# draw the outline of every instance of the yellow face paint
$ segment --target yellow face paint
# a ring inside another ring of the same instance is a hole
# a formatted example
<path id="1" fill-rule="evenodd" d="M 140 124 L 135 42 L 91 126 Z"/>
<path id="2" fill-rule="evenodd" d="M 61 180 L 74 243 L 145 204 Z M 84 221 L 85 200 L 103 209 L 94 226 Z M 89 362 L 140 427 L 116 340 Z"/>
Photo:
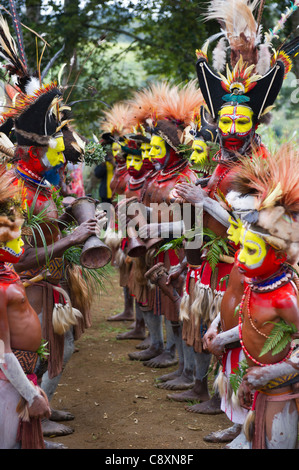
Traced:
<path id="1" fill-rule="evenodd" d="M 253 115 L 253 111 L 249 108 L 245 106 L 239 105 L 234 106 L 225 106 L 220 110 L 219 115 L 219 121 L 218 126 L 220 130 L 223 135 L 234 134 L 241 136 L 245 136 L 250 133 L 253 126 L 253 122 L 252 119 Z"/>
<path id="2" fill-rule="evenodd" d="M 151 159 L 150 155 L 151 147 L 150 143 L 142 143 L 140 147 L 141 148 L 142 156 L 143 159 Z"/>
<path id="3" fill-rule="evenodd" d="M 247 229 L 242 226 L 240 233 L 240 240 L 241 248 L 238 257 L 238 261 L 244 265 L 249 269 L 255 269 L 261 266 L 267 254 L 267 246 L 263 238 Z"/>
<path id="4" fill-rule="evenodd" d="M 190 160 L 195 163 L 194 164 L 203 166 L 202 165 L 206 162 L 208 155 L 208 148 L 207 144 L 203 140 L 199 139 L 193 141 L 192 147 L 193 151 L 190 157 Z"/>
<path id="5" fill-rule="evenodd" d="M 241 230 L 243 226 L 241 220 L 239 219 L 236 220 L 229 216 L 228 220 L 230 224 L 230 225 L 227 231 L 228 237 L 228 239 L 232 241 L 236 245 L 238 245 L 240 240 Z"/>
<path id="6" fill-rule="evenodd" d="M 119 143 L 115 142 L 113 142 L 112 147 L 112 151 L 113 157 L 116 157 L 121 151 L 121 145 Z"/>
<path id="7" fill-rule="evenodd" d="M 59 164 L 64 163 L 64 156 L 63 151 L 65 150 L 65 146 L 64 141 L 62 136 L 61 136 L 57 138 L 56 139 L 56 147 L 54 148 L 48 148 L 46 155 L 47 158 L 52 167 L 54 167 Z"/>
<path id="8" fill-rule="evenodd" d="M 143 164 L 142 156 L 134 155 L 129 155 L 131 154 L 127 155 L 126 160 L 127 169 L 133 169 L 137 171 L 138 173 L 141 169 Z"/>
<path id="9" fill-rule="evenodd" d="M 153 135 L 150 142 L 151 148 L 149 155 L 150 155 L 151 159 L 158 160 L 163 159 L 166 155 L 167 152 L 165 140 L 160 137 L 161 136 Z"/>
<path id="10" fill-rule="evenodd" d="M 14 239 L 5 243 L 5 246 L 14 252 L 15 255 L 20 255 L 22 251 L 22 247 L 24 246 L 24 243 L 21 236 L 16 239 Z"/>

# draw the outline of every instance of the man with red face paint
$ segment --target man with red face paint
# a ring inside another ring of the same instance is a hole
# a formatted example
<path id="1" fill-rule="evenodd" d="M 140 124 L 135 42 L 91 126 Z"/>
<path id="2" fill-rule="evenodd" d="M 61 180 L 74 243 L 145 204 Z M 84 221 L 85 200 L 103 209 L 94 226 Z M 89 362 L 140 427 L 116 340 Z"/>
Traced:
<path id="1" fill-rule="evenodd" d="M 46 385 L 41 385 L 51 399 L 53 392 L 51 380 L 58 381 L 64 365 L 72 354 L 74 348 L 73 340 L 68 343 L 65 338 L 70 332 L 65 335 L 59 335 L 54 332 L 51 320 L 55 302 L 59 300 L 54 294 L 54 286 L 58 284 L 62 278 L 62 255 L 70 246 L 82 244 L 87 238 L 96 233 L 96 219 L 91 219 L 81 225 L 69 235 L 62 237 L 61 228 L 65 226 L 58 214 L 58 210 L 53 197 L 53 185 L 57 184 L 58 170 L 64 161 L 63 149 L 63 139 L 61 133 L 56 133 L 59 122 L 58 104 L 61 94 L 55 83 L 36 91 L 35 96 L 29 99 L 25 94 L 20 93 L 16 99 L 17 111 L 13 110 L 2 118 L 14 117 L 15 133 L 17 142 L 14 165 L 10 171 L 13 178 L 11 183 L 17 187 L 22 187 L 22 197 L 31 215 L 39 217 L 43 213 L 35 239 L 30 232 L 25 242 L 25 249 L 16 266 L 17 271 L 22 279 L 31 279 L 45 270 L 45 264 L 49 261 L 47 279 L 31 285 L 27 289 L 27 297 L 34 310 L 39 314 L 43 327 L 43 337 L 49 344 L 50 355 L 48 359 L 48 370 L 39 370 L 38 374 L 39 384 L 47 375 L 49 379 Z M 70 434 L 72 429 L 59 423 L 43 419 L 43 432 L 47 435 L 53 435 L 57 432 Z M 62 413 L 65 419 L 72 419 L 72 415 L 64 412 L 52 411 L 53 418 L 60 420 Z M 52 247 L 47 252 L 45 244 Z M 69 215 L 65 213 L 62 217 L 68 219 Z M 65 303 L 61 295 L 60 302 Z M 33 240 L 28 242 L 30 235 Z M 51 428 L 50 432 L 47 423 Z"/>
<path id="2" fill-rule="evenodd" d="M 239 271 L 247 277 L 248 283 L 240 307 L 239 317 L 240 327 L 240 341 L 249 367 L 264 367 L 271 364 L 277 364 L 285 362 L 290 358 L 293 351 L 293 347 L 290 341 L 276 353 L 270 350 L 264 353 L 265 340 L 270 337 L 273 325 L 282 322 L 288 325 L 294 325 L 295 331 L 299 331 L 299 312 L 297 298 L 298 290 L 293 280 L 294 276 L 285 265 L 287 256 L 266 244 L 263 237 L 244 227 L 241 233 L 241 248 L 238 258 L 237 264 Z M 252 448 L 296 448 L 298 416 L 296 405 L 296 395 L 292 395 L 292 383 L 298 382 L 298 371 L 294 372 L 286 378 L 277 378 L 267 383 L 266 387 L 260 389 L 254 404 L 257 420 L 259 420 L 263 409 L 266 405 L 265 418 L 265 428 L 258 428 L 257 421 L 254 436 L 247 435 L 253 439 Z M 239 390 L 240 400 L 244 407 L 249 409 L 252 404 L 252 391 L 243 383 Z M 280 426 L 278 431 L 275 421 L 279 419 Z M 278 402 L 271 403 L 271 399 L 274 399 L 280 397 Z M 288 398 L 280 396 L 284 394 L 288 394 Z"/>
<path id="3" fill-rule="evenodd" d="M 133 329 L 121 334 L 117 335 L 117 340 L 130 339 L 145 339 L 145 325 L 143 313 L 141 308 L 147 308 L 151 309 L 151 304 L 148 286 L 144 274 L 146 270 L 146 262 L 145 260 L 146 248 L 143 241 L 139 240 L 140 246 L 145 249 L 135 258 L 131 244 L 130 235 L 136 235 L 127 228 L 127 224 L 130 223 L 130 217 L 120 215 L 122 227 L 126 227 L 128 233 L 128 237 L 124 239 L 122 244 L 124 253 L 128 255 L 131 267 L 128 278 L 127 283 L 129 294 L 135 301 L 135 321 Z M 126 165 L 130 177 L 126 187 L 125 193 L 126 199 L 120 202 L 118 206 L 119 214 L 121 214 L 121 208 L 122 204 L 126 204 L 126 213 L 129 212 L 130 203 L 136 203 L 139 199 L 147 180 L 151 175 L 153 167 L 144 148 L 142 148 L 145 144 L 140 144 L 140 136 L 136 135 L 127 139 L 127 145 L 122 148 L 126 155 Z"/>
<path id="4" fill-rule="evenodd" d="M 242 208 L 238 215 L 240 246 L 235 265 L 244 279 L 245 290 L 235 319 L 238 320 L 238 334 L 246 364 L 243 369 L 243 380 L 238 392 L 241 405 L 250 410 L 244 423 L 243 432 L 227 447 L 234 448 L 292 448 L 296 447 L 298 417 L 294 390 L 298 389 L 298 354 L 293 355 L 292 335 L 298 333 L 299 324 L 298 291 L 298 276 L 289 265 L 296 265 L 299 256 L 298 219 L 298 151 L 286 144 L 274 155 L 269 155 L 263 165 L 258 165 L 258 157 L 254 157 L 240 168 L 234 179 L 235 197 Z M 283 330 L 289 328 L 289 332 L 282 341 L 271 339 L 277 329 L 283 337 Z M 231 338 L 236 337 L 234 328 L 226 332 Z M 221 332 L 218 336 L 224 338 L 225 334 Z M 222 352 L 226 342 L 222 341 Z M 234 210 L 232 203 L 229 210 Z"/>
<path id="5" fill-rule="evenodd" d="M 198 60 L 197 69 L 199 84 L 212 119 L 217 122 L 217 126 L 220 148 L 215 157 L 218 163 L 206 187 L 202 188 L 199 185 L 195 187 L 187 183 L 182 184 L 177 192 L 178 196 L 187 202 L 195 204 L 203 204 L 204 213 L 203 218 L 203 226 L 211 230 L 218 236 L 226 238 L 226 231 L 229 225 L 226 215 L 222 213 L 222 209 L 217 199 L 220 194 L 226 195 L 230 190 L 236 169 L 232 167 L 232 163 L 242 164 L 241 157 L 251 157 L 254 153 L 261 159 L 267 158 L 268 153 L 256 131 L 258 125 L 265 121 L 282 85 L 283 79 L 288 70 L 281 56 L 276 56 L 267 74 L 260 76 L 255 74 L 255 61 L 251 64 L 244 64 L 242 57 L 242 51 L 239 47 L 237 51 L 239 59 L 234 62 L 233 72 L 228 72 L 226 77 L 220 73 L 218 77 L 208 64 L 207 55 L 202 51 L 197 51 Z M 211 291 L 212 280 L 210 264 L 206 260 L 201 267 L 201 283 L 207 292 Z M 225 288 L 220 289 L 219 282 L 222 277 L 229 274 L 234 264 L 220 262 L 218 268 L 218 278 L 216 282 L 216 291 L 224 291 Z M 213 403 L 208 403 L 192 406 L 187 409 L 200 413 L 213 412 Z M 236 249 L 230 245 L 232 258 Z M 252 11 L 247 13 L 252 16 Z M 213 314 L 213 309 L 208 308 Z M 215 318 L 210 317 L 210 322 Z"/>
<path id="6" fill-rule="evenodd" d="M 40 347 L 42 339 L 41 326 L 37 315 L 31 306 L 26 295 L 25 288 L 16 272 L 11 268 L 11 263 L 17 264 L 24 251 L 21 230 L 24 219 L 21 210 L 20 195 L 11 184 L 11 179 L 2 167 L 0 173 L 1 196 L 0 207 L 1 216 L 0 253 L 0 359 L 0 449 L 32 449 L 45 448 L 41 425 L 41 418 L 50 416 L 50 407 L 47 398 L 37 386 L 37 380 L 34 369 L 38 356 L 37 351 Z"/>
<path id="7" fill-rule="evenodd" d="M 177 206 L 177 211 L 172 218 L 169 208 L 177 186 L 184 180 L 195 181 L 196 177 L 190 166 L 188 161 L 183 155 L 179 148 L 181 144 L 184 130 L 187 126 L 184 120 L 187 116 L 192 115 L 192 111 L 202 104 L 202 96 L 195 87 L 194 83 L 190 83 L 180 91 L 178 87 L 171 87 L 167 84 L 161 88 L 161 94 L 152 101 L 152 113 L 156 115 L 150 126 L 151 137 L 150 144 L 151 148 L 149 154 L 155 170 L 147 182 L 140 201 L 148 210 L 148 223 L 139 229 L 140 236 L 145 239 L 166 238 L 172 238 L 176 231 L 180 235 L 183 228 L 181 217 L 181 208 Z M 181 356 L 182 346 L 181 327 L 178 316 L 177 305 L 157 286 L 155 290 L 155 299 L 152 312 L 144 313 L 150 334 L 151 343 L 148 348 L 140 352 L 130 353 L 129 357 L 134 360 L 142 360 L 145 366 L 162 368 L 171 366 L 177 362 L 175 351 Z M 173 249 L 158 255 L 153 261 L 153 266 L 161 261 L 167 271 L 174 269 L 179 263 L 179 258 Z M 166 330 L 166 345 L 164 349 L 164 343 L 162 325 L 164 315 Z M 181 105 L 184 100 L 184 92 L 186 108 Z M 193 100 L 188 101 L 188 97 L 192 95 Z"/>

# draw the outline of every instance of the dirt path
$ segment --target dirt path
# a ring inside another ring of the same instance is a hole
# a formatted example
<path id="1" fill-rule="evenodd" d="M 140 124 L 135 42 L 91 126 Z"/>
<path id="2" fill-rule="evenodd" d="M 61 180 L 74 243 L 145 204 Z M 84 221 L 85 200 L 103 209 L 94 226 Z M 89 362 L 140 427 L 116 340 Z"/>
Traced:
<path id="1" fill-rule="evenodd" d="M 141 363 L 129 360 L 128 353 L 134 350 L 140 340 L 116 340 L 116 335 L 120 332 L 126 331 L 130 324 L 106 322 L 107 317 L 123 310 L 122 290 L 119 286 L 116 271 L 111 277 L 107 292 L 102 294 L 100 300 L 95 302 L 93 310 L 93 324 L 76 343 L 77 351 L 72 357 L 65 369 L 57 391 L 51 403 L 54 408 L 67 410 L 75 415 L 75 419 L 67 424 L 73 427 L 74 433 L 64 437 L 50 438 L 54 441 L 61 442 L 70 449 L 221 449 L 223 445 L 206 443 L 202 438 L 210 432 L 228 427 L 231 423 L 224 414 L 209 416 L 190 413 L 184 409 L 184 404 L 173 402 L 166 398 L 168 392 L 155 387 L 154 382 L 156 378 L 165 373 L 166 369 L 153 369 L 146 367 Z M 175 370 L 175 366 L 166 371 Z"/>

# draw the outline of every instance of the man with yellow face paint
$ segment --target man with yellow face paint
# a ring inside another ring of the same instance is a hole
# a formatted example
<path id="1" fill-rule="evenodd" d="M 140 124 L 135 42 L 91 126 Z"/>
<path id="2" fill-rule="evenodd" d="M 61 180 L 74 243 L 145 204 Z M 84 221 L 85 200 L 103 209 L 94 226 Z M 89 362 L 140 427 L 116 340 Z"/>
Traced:
<path id="1" fill-rule="evenodd" d="M 121 144 L 125 145 L 125 140 L 126 139 L 122 138 L 118 141 L 109 140 L 112 144 L 112 153 L 115 163 L 114 172 L 113 170 L 113 175 L 110 182 L 111 198 L 113 200 L 115 196 L 124 194 L 127 183 L 130 176 L 127 169 L 126 161 L 126 157 L 123 151 L 123 147 Z"/>
<path id="2" fill-rule="evenodd" d="M 149 156 L 154 168 L 153 176 L 148 180 L 146 190 L 143 195 L 142 203 L 148 207 L 150 213 L 152 203 L 170 205 L 173 191 L 183 181 L 187 179 L 195 182 L 196 176 L 190 167 L 187 159 L 178 151 L 181 144 L 179 135 L 184 126 L 179 124 L 180 118 L 176 122 L 172 119 L 157 119 L 151 131 L 151 135 Z M 136 360 L 142 360 L 147 367 L 167 367 L 177 362 L 175 355 L 175 349 L 179 350 L 180 362 L 179 376 L 183 373 L 182 364 L 182 348 L 181 325 L 179 324 L 176 307 L 169 297 L 157 287 L 155 293 L 154 309 L 150 315 L 146 314 L 151 324 L 150 332 L 151 338 L 151 344 L 146 350 L 136 353 L 130 353 L 129 358 Z M 158 261 L 162 261 L 167 270 L 172 269 L 179 264 L 179 260 L 173 249 L 160 256 Z M 159 229 L 163 230 L 160 217 L 157 223 L 143 227 L 145 235 L 155 238 L 150 232 L 154 225 L 159 238 Z M 164 224 L 171 235 L 176 225 L 180 231 L 182 227 L 181 220 L 174 223 L 170 220 Z M 165 320 L 166 330 L 166 346 L 164 346 L 162 323 L 163 315 Z M 172 87 L 174 101 L 176 95 L 179 101 L 180 97 L 176 92 L 176 87 Z M 191 376 L 193 376 L 193 371 L 191 367 Z M 188 381 L 189 386 L 193 378 Z M 187 379 L 185 376 L 185 387 Z"/>
<path id="3" fill-rule="evenodd" d="M 136 178 L 139 176 L 143 176 L 143 171 L 141 171 L 143 167 L 143 160 L 141 155 L 136 155 L 128 154 L 126 158 L 126 163 L 128 171 L 130 175 Z"/>
<path id="4" fill-rule="evenodd" d="M 264 238 L 250 229 L 242 227 L 240 240 L 241 246 L 237 261 L 238 270 L 248 278 L 248 283 L 240 307 L 239 317 L 240 325 L 240 341 L 249 367 L 260 368 L 274 364 L 276 369 L 280 363 L 281 374 L 285 374 L 286 368 L 281 366 L 291 355 L 293 348 L 291 340 L 275 354 L 273 347 L 263 352 L 266 339 L 270 336 L 273 325 L 282 322 L 293 326 L 299 332 L 299 312 L 297 298 L 297 290 L 292 282 L 293 274 L 284 264 L 287 254 L 268 245 Z M 276 390 L 277 384 L 281 384 L 281 393 L 290 393 L 289 400 L 287 397 L 275 406 L 260 404 L 261 393 L 259 393 L 256 408 L 257 417 L 262 413 L 261 405 L 265 411 L 265 430 L 256 426 L 253 441 L 249 444 L 255 448 L 296 448 L 298 417 L 295 399 L 297 395 L 292 396 L 292 382 L 297 383 L 299 378 L 297 370 L 293 366 L 290 370 L 291 374 L 287 376 L 283 375 L 279 378 L 276 374 L 272 375 L 273 383 L 266 376 L 263 382 L 268 385 L 265 392 L 269 396 L 276 395 L 280 390 Z M 249 409 L 252 403 L 252 387 L 245 379 L 239 389 L 239 395 L 242 406 Z M 275 427 L 274 421 L 279 420 L 279 430 Z M 246 433 L 247 439 L 251 440 L 253 436 Z"/>
<path id="5" fill-rule="evenodd" d="M 129 236 L 123 240 L 123 249 L 124 253 L 132 256 L 129 267 L 129 271 L 123 278 L 123 282 L 126 276 L 126 286 L 128 295 L 134 299 L 135 307 L 135 320 L 134 327 L 127 332 L 119 334 L 115 337 L 119 340 L 130 339 L 145 339 L 145 325 L 144 316 L 141 307 L 147 308 L 150 303 L 150 294 L 146 284 L 143 280 L 143 265 L 145 265 L 145 255 L 141 255 L 135 258 L 134 253 L 130 251 L 132 247 L 131 241 Z M 126 163 L 128 172 L 130 176 L 125 191 L 125 195 L 128 200 L 133 197 L 135 202 L 138 201 L 145 185 L 152 172 L 152 166 L 144 163 L 142 145 L 139 135 L 134 135 L 127 139 L 127 144 L 122 148 L 126 153 Z M 137 244 L 140 243 L 144 247 L 144 241 L 139 239 L 136 235 Z M 128 218 L 124 223 L 127 227 Z M 113 319 L 121 317 L 116 315 Z"/>
<path id="6" fill-rule="evenodd" d="M 219 113 L 218 125 L 220 142 L 223 147 L 228 150 L 234 150 L 239 151 L 242 156 L 249 143 L 251 143 L 255 130 L 253 123 L 253 112 L 250 107 L 242 105 L 228 105 L 222 107 Z"/>
<path id="7" fill-rule="evenodd" d="M 150 154 L 151 148 L 151 146 L 150 142 L 143 142 L 140 147 L 142 154 L 143 164 L 144 168 L 148 170 L 152 170 L 154 167 Z"/>
<path id="8" fill-rule="evenodd" d="M 96 234 L 97 219 L 91 219 L 78 226 L 77 230 L 62 237 L 57 207 L 54 197 L 54 191 L 53 187 L 46 178 L 50 180 L 50 176 L 58 177 L 56 173 L 57 166 L 52 167 L 51 163 L 60 165 L 63 157 L 62 150 L 63 146 L 62 139 L 55 139 L 61 136 L 55 131 L 60 127 L 59 115 L 52 112 L 53 101 L 57 106 L 57 97 L 60 93 L 58 89 L 53 86 L 41 89 L 36 100 L 25 101 L 23 110 L 15 121 L 17 146 L 16 151 L 17 159 L 11 171 L 12 177 L 12 185 L 23 188 L 22 196 L 32 214 L 38 216 L 42 215 L 43 220 L 32 244 L 25 242 L 24 251 L 15 267 L 22 280 L 34 277 L 43 271 L 46 263 L 50 270 L 53 281 L 44 280 L 38 285 L 30 285 L 27 289 L 27 297 L 34 310 L 39 314 L 43 311 L 40 320 L 43 324 L 52 325 L 48 320 L 53 313 L 54 303 L 54 286 L 63 278 L 63 263 L 62 256 L 67 249 L 75 245 L 80 245 L 92 235 Z M 55 335 L 53 330 L 47 330 L 45 340 L 51 343 L 50 349 L 55 352 L 49 358 L 47 371 L 43 370 L 39 376 L 42 387 L 50 400 L 60 379 L 63 363 L 69 360 L 74 350 L 73 335 L 71 329 L 61 336 Z M 64 420 L 73 419 L 72 415 L 66 411 L 53 410 L 53 420 L 43 419 L 43 431 L 44 435 L 68 434 L 74 431 L 70 427 L 54 421 L 57 417 Z M 56 147 L 57 141 L 59 145 L 57 153 L 50 151 L 48 160 L 47 153 L 48 149 Z M 47 308 L 42 307 L 44 300 L 48 297 Z M 70 216 L 63 212 L 61 218 L 66 219 Z M 52 447 L 61 447 L 60 443 L 54 444 L 50 443 Z M 54 175 L 45 174 L 54 170 Z M 45 245 L 52 247 L 46 250 Z"/>
<path id="9" fill-rule="evenodd" d="M 193 164 L 196 166 L 204 167 L 203 166 L 207 159 L 208 155 L 208 147 L 206 143 L 202 140 L 198 139 L 193 140 L 192 149 L 193 151 L 190 157 L 190 161 L 194 162 Z"/>

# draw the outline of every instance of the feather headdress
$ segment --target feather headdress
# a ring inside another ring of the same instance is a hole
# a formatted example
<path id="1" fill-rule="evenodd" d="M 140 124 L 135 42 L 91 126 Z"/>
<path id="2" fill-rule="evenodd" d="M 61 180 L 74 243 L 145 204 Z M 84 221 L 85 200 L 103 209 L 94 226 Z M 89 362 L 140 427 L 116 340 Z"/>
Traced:
<path id="1" fill-rule="evenodd" d="M 207 20 L 217 20 L 221 26 L 221 32 L 224 36 L 230 49 L 231 54 L 230 58 L 232 67 L 235 67 L 241 54 L 245 63 L 252 64 L 256 64 L 258 60 L 258 55 L 257 46 L 259 42 L 260 34 L 256 20 L 254 16 L 254 12 L 259 4 L 261 0 L 212 0 L 208 7 L 208 11 L 204 18 Z M 223 56 L 223 37 L 220 43 L 216 49 L 214 55 L 214 65 L 218 71 L 218 67 L 224 64 L 218 60 L 218 51 L 222 50 L 222 57 L 226 60 Z"/>
<path id="2" fill-rule="evenodd" d="M 127 102 L 131 109 L 130 118 L 130 126 L 133 128 L 144 127 L 158 120 L 160 116 L 161 110 L 159 104 L 161 100 L 166 101 L 171 91 L 171 84 L 163 80 L 163 82 L 154 83 L 149 86 L 148 87 L 136 92 L 131 99 L 127 101 Z"/>
<path id="3" fill-rule="evenodd" d="M 116 139 L 120 137 L 124 137 L 126 133 L 130 131 L 129 125 L 130 119 L 130 107 L 127 103 L 123 102 L 118 102 L 113 105 L 111 109 L 105 110 L 99 124 L 102 132 L 105 133 L 110 133 Z"/>
<path id="4" fill-rule="evenodd" d="M 232 185 L 233 190 L 243 199 L 243 205 L 247 203 L 246 214 L 243 219 L 245 223 L 249 224 L 251 230 L 255 231 L 264 237 L 268 243 L 276 248 L 285 250 L 291 258 L 299 256 L 299 183 L 298 179 L 299 165 L 299 151 L 291 144 L 284 144 L 277 152 L 262 160 L 254 155 L 251 159 L 243 158 L 234 178 Z"/>
<path id="5" fill-rule="evenodd" d="M 33 73 L 28 69 L 20 31 L 17 36 L 20 55 L 19 54 L 17 45 L 11 34 L 6 20 L 0 14 L 0 55 L 4 60 L 4 64 L 10 76 L 14 78 L 14 84 L 6 83 L 4 87 L 5 92 L 6 102 L 4 107 L 5 111 L 2 115 L 1 124 L 11 117 L 15 122 L 15 132 L 18 146 L 50 146 L 54 145 L 54 141 L 52 137 L 57 131 L 59 124 L 59 102 L 62 94 L 55 81 L 48 84 L 43 84 L 39 70 Z M 13 23 L 19 30 L 21 26 L 18 20 L 17 12 L 14 7 L 13 18 Z"/>
<path id="6" fill-rule="evenodd" d="M 204 102 L 200 89 L 197 87 L 195 79 L 184 85 L 173 85 L 167 89 L 167 93 L 164 93 L 157 97 L 154 107 L 158 110 L 158 119 L 153 124 L 153 132 L 159 135 L 177 152 L 179 152 L 179 147 L 188 143 L 186 139 L 188 135 L 188 129 L 191 125 L 195 115 L 200 117 L 200 109 Z"/>
<path id="7" fill-rule="evenodd" d="M 158 97 L 159 101 L 159 114 L 162 119 L 167 119 L 172 120 L 185 127 L 189 125 L 195 114 L 200 112 L 200 109 L 204 102 L 201 91 L 198 87 L 196 80 L 193 80 L 182 86 L 173 86 L 168 94 L 162 95 Z"/>
<path id="8" fill-rule="evenodd" d="M 292 59 L 299 48 L 299 36 L 280 47 L 278 52 L 273 52 L 271 42 L 262 38 L 261 16 L 265 0 L 211 0 L 204 19 L 209 20 L 215 19 L 221 24 L 221 32 L 213 36 L 206 41 L 201 50 L 196 51 L 198 59 L 197 64 L 197 71 L 199 83 L 209 111 L 215 121 L 219 110 L 224 104 L 229 102 L 237 104 L 247 102 L 253 111 L 255 122 L 260 124 L 262 117 L 270 112 L 281 88 L 283 80 L 291 69 Z M 214 39 L 221 37 L 220 42 L 213 52 L 215 73 L 208 64 L 207 51 L 209 45 Z M 226 78 L 222 73 L 226 67 Z M 256 20 L 254 15 L 259 7 Z M 229 91 L 226 95 L 223 91 Z"/>

